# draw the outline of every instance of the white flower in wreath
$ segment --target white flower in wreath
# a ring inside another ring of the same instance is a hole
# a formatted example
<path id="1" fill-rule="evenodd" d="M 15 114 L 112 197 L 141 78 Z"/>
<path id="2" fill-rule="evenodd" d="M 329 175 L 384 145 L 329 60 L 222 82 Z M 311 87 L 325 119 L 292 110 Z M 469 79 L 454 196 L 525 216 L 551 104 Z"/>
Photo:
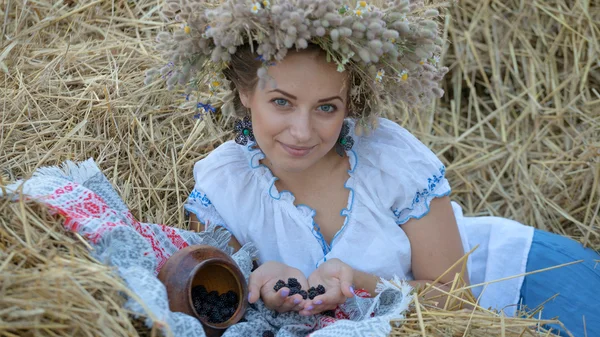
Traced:
<path id="1" fill-rule="evenodd" d="M 404 81 L 406 81 L 408 78 L 408 74 L 407 70 L 403 70 L 398 74 L 399 80 Z"/>
<path id="2" fill-rule="evenodd" d="M 219 90 L 221 86 L 221 82 L 217 80 L 210 81 L 209 88 L 211 92 L 215 92 Z"/>
<path id="3" fill-rule="evenodd" d="M 383 77 L 385 74 L 385 70 L 381 69 L 377 72 L 375 79 L 377 82 L 381 82 L 383 78 Z"/>
<path id="4" fill-rule="evenodd" d="M 261 7 L 260 3 L 256 2 L 252 4 L 251 11 L 252 13 L 257 14 L 259 11 Z"/>

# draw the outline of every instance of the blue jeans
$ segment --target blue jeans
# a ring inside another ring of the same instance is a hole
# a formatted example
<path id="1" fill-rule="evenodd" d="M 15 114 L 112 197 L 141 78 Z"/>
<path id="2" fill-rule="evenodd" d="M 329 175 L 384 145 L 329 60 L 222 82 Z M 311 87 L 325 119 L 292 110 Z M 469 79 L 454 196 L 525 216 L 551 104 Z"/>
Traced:
<path id="1" fill-rule="evenodd" d="M 529 272 L 583 259 L 585 262 L 525 276 L 522 286 L 521 293 L 522 303 L 530 310 L 537 307 L 546 301 L 541 312 L 542 318 L 547 319 L 557 318 L 574 337 L 594 336 L 600 336 L 600 255 L 591 249 L 583 247 L 580 243 L 565 237 L 536 229 L 534 233 L 532 245 L 529 254 L 526 269 Z M 554 324 L 547 326 L 562 336 L 569 336 L 560 325 Z M 557 295 L 554 299 L 549 300 L 553 295 Z"/>

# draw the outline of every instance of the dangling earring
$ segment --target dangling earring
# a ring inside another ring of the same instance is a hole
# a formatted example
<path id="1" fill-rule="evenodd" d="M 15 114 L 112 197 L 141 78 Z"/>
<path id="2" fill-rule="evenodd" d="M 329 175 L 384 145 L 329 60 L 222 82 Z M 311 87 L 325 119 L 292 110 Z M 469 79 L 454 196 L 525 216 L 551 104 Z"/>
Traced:
<path id="1" fill-rule="evenodd" d="M 337 153 L 342 157 L 344 157 L 345 153 L 345 151 L 349 151 L 353 146 L 354 145 L 354 141 L 351 135 L 349 135 L 350 128 L 348 122 L 344 121 L 340 135 L 336 143 L 335 148 Z"/>
<path id="2" fill-rule="evenodd" d="M 246 116 L 241 120 L 236 121 L 234 129 L 237 134 L 236 139 L 235 137 L 235 142 L 240 145 L 246 145 L 249 141 L 254 142 L 255 140 L 252 129 L 252 124 L 249 116 Z"/>

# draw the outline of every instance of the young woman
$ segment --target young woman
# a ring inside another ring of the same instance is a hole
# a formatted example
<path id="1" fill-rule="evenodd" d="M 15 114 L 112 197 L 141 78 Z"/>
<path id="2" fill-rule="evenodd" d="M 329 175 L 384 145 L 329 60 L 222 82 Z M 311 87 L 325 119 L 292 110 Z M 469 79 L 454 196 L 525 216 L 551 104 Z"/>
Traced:
<path id="1" fill-rule="evenodd" d="M 584 336 L 584 319 L 588 336 L 600 335 L 600 270 L 594 266 L 600 255 L 571 240 L 499 217 L 464 217 L 460 205 L 450 201 L 450 189 L 444 165 L 426 146 L 398 124 L 376 116 L 384 95 L 403 100 L 410 105 L 443 94 L 436 84 L 447 70 L 438 68 L 439 43 L 431 11 L 424 9 L 421 2 L 395 1 L 383 11 L 362 1 L 351 7 L 337 1 L 264 1 L 245 8 L 245 2 L 232 0 L 208 7 L 190 5 L 197 15 L 187 13 L 172 0 L 167 12 L 187 21 L 186 27 L 172 37 L 163 35 L 158 39 L 183 70 L 167 80 L 168 85 L 189 81 L 191 68 L 206 77 L 217 69 L 229 83 L 230 95 L 223 107 L 242 119 L 235 125 L 236 139 L 223 144 L 194 165 L 195 187 L 185 207 L 198 231 L 208 222 L 221 225 L 232 233 L 232 247 L 253 243 L 259 251 L 259 267 L 253 271 L 249 283 L 251 304 L 261 298 L 267 306 L 280 312 L 296 311 L 305 316 L 336 308 L 360 288 L 373 293 L 379 279 L 399 276 L 415 286 L 436 282 L 441 289 L 460 272 L 482 307 L 492 307 L 513 316 L 519 303 L 533 309 L 558 293 L 557 297 L 543 305 L 542 318 L 558 317 L 575 336 Z M 295 277 L 304 289 L 323 284 L 327 293 L 308 300 L 287 288 L 273 289 L 277 281 Z M 522 276 L 528 272 L 580 260 L 584 262 L 546 272 Z M 477 245 L 466 264 L 445 272 Z M 224 86 L 222 81 L 211 81 L 211 89 Z M 213 59 L 210 68 L 203 60 Z"/>

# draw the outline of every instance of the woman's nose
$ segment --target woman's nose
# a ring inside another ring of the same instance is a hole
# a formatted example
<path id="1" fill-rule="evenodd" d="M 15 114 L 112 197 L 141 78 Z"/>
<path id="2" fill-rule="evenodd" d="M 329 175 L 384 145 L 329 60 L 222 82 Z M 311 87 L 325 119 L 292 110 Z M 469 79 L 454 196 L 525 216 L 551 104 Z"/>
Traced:
<path id="1" fill-rule="evenodd" d="M 312 128 L 312 124 L 310 114 L 302 112 L 293 117 L 291 126 L 290 130 L 291 134 L 295 139 L 299 143 L 296 145 L 305 145 L 311 138 Z"/>

